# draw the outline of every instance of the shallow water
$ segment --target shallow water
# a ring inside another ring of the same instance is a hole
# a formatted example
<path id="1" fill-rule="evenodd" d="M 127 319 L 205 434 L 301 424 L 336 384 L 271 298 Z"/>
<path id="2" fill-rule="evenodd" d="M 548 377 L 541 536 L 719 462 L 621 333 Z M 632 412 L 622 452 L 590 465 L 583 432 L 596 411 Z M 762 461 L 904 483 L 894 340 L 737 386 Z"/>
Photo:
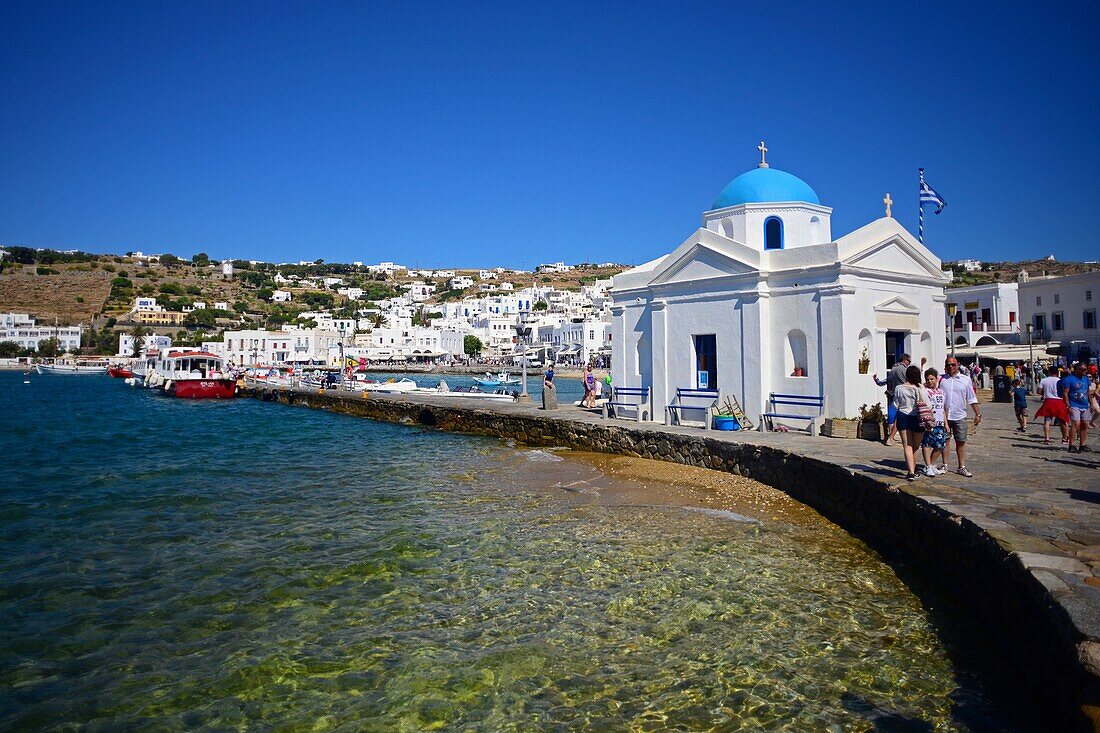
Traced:
<path id="1" fill-rule="evenodd" d="M 8 474 L 0 490 L 0 729 L 181 730 L 243 728 L 266 730 L 968 730 L 976 709 L 983 729 L 996 724 L 988 700 L 951 661 L 921 604 L 876 555 L 826 521 L 787 523 L 741 515 L 738 507 L 687 507 L 600 499 L 610 482 L 590 465 L 551 452 L 518 450 L 494 440 L 432 432 L 248 400 L 225 403 L 183 402 L 98 377 L 0 375 L 0 447 Z"/>

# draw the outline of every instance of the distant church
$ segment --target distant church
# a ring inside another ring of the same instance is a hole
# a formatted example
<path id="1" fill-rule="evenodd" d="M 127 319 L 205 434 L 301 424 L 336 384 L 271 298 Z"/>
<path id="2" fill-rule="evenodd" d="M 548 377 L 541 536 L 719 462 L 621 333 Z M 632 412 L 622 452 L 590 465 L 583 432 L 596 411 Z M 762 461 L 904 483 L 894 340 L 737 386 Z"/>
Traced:
<path id="1" fill-rule="evenodd" d="M 766 411 L 770 393 L 825 396 L 825 417 L 855 417 L 862 405 L 883 401 L 883 389 L 873 383 L 871 372 L 882 376 L 901 352 L 942 370 L 945 354 L 944 288 L 951 280 L 938 259 L 890 216 L 888 194 L 886 215 L 834 241 L 831 230 L 831 208 L 822 205 L 813 189 L 798 177 L 770 167 L 766 161 L 767 148 L 761 142 L 759 166 L 733 179 L 702 216 L 702 225 L 670 253 L 614 277 L 612 297 L 613 384 L 651 387 L 653 418 L 659 421 L 678 388 L 718 387 L 723 396 L 734 395 L 753 420 Z M 866 373 L 859 371 L 863 354 L 871 360 Z"/>

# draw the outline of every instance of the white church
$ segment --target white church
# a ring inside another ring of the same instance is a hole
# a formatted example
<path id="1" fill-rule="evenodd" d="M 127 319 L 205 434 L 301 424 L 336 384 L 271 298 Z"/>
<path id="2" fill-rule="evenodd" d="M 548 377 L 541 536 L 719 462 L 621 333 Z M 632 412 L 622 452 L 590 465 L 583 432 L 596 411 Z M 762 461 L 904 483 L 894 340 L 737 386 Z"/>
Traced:
<path id="1" fill-rule="evenodd" d="M 892 217 L 886 195 L 887 215 L 835 240 L 830 227 L 831 208 L 822 205 L 813 189 L 797 176 L 769 167 L 761 142 L 759 166 L 733 179 L 702 216 L 702 225 L 670 253 L 615 276 L 612 291 L 613 383 L 617 386 L 650 387 L 653 419 L 660 420 L 679 389 L 718 388 L 721 400 L 734 396 L 751 419 L 770 411 L 772 393 L 824 397 L 824 405 L 816 409 L 794 408 L 798 413 L 826 417 L 857 417 L 862 404 L 885 403 L 883 392 L 870 375 L 877 372 L 880 378 L 903 352 L 942 371 L 945 354 L 945 287 L 952 279 L 939 260 Z M 866 374 L 861 372 L 860 360 L 869 358 Z"/>

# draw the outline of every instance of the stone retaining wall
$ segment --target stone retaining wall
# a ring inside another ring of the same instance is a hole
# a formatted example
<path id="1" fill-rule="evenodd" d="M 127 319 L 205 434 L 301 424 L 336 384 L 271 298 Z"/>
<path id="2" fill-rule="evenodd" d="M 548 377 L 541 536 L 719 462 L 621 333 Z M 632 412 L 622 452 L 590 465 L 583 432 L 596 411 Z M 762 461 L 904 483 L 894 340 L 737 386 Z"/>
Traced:
<path id="1" fill-rule="evenodd" d="M 629 422 L 611 422 L 595 425 L 556 417 L 504 414 L 488 409 L 442 406 L 394 398 L 378 399 L 284 391 L 253 391 L 249 396 L 391 422 L 412 423 L 448 431 L 507 438 L 528 446 L 556 446 L 675 462 L 737 474 L 772 486 L 813 508 L 890 559 L 896 559 L 916 572 L 908 581 L 921 596 L 948 597 L 967 610 L 988 637 L 975 643 L 995 645 L 999 674 L 1014 678 L 1019 690 L 1034 697 L 1042 719 L 1033 722 L 1042 730 L 1100 730 L 1100 681 L 1088 670 L 1097 668 L 1100 659 L 1090 659 L 1090 644 L 1083 644 L 1063 608 L 1054 601 L 1017 558 L 977 525 L 954 513 L 872 477 L 810 456 L 770 447 L 717 440 L 700 435 L 684 435 L 640 428 Z"/>

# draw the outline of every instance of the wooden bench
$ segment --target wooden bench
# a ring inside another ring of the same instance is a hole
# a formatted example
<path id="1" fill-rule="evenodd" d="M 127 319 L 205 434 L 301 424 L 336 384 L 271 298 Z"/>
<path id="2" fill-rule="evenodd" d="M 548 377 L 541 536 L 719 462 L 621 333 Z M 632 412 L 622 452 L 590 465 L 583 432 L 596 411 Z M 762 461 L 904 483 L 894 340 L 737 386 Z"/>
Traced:
<path id="1" fill-rule="evenodd" d="M 711 419 L 713 410 L 717 405 L 719 394 L 718 389 L 677 388 L 674 400 L 665 407 L 665 425 L 683 425 L 683 411 L 702 411 L 703 428 L 708 431 L 711 427 Z"/>
<path id="2" fill-rule="evenodd" d="M 620 417 L 620 408 L 634 409 L 635 419 L 638 422 L 651 419 L 650 396 L 650 387 L 617 387 L 613 386 L 610 400 L 606 401 L 603 407 L 603 418 Z"/>
<path id="3" fill-rule="evenodd" d="M 821 395 L 807 395 L 776 393 L 771 393 L 769 400 L 771 410 L 761 415 L 761 430 L 773 430 L 773 420 L 777 418 L 793 420 L 808 420 L 807 432 L 811 435 L 816 435 L 815 426 L 816 422 L 825 413 L 826 398 Z M 779 409 L 791 409 L 796 407 L 817 409 L 817 414 L 813 415 L 791 412 L 780 412 Z M 781 405 L 790 407 L 780 408 Z"/>

